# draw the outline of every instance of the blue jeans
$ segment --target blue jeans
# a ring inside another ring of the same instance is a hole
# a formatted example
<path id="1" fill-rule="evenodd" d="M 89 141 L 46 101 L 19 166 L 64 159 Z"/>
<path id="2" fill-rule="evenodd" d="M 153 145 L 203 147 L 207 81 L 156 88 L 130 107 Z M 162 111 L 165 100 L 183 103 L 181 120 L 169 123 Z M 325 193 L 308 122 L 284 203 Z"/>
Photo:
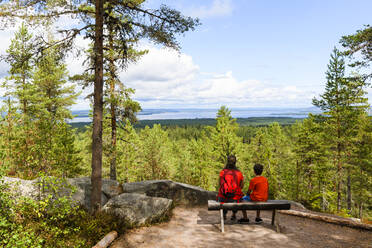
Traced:
<path id="1" fill-rule="evenodd" d="M 251 195 L 247 195 L 243 197 L 242 196 L 242 201 L 252 201 L 251 197 L 249 196 Z"/>

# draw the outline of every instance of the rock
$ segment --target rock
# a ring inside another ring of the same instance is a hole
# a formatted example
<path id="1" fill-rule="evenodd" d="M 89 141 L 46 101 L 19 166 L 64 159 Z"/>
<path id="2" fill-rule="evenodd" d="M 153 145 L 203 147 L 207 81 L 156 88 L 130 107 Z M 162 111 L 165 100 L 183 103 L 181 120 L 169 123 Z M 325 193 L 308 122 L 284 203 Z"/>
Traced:
<path id="1" fill-rule="evenodd" d="M 133 226 L 137 226 L 145 224 L 149 224 L 160 219 L 168 214 L 171 209 L 172 204 L 172 200 L 163 198 L 155 197 L 148 197 L 143 194 L 131 193 L 124 193 L 110 199 L 104 206 L 102 210 L 108 213 L 116 216 L 123 219 Z"/>
<path id="2" fill-rule="evenodd" d="M 76 192 L 72 196 L 72 200 L 83 206 L 88 209 L 90 209 L 90 205 L 91 191 L 92 190 L 91 183 L 91 179 L 87 177 L 81 178 L 70 178 L 66 181 L 71 185 L 76 187 Z M 124 191 L 121 186 L 117 181 L 109 179 L 102 179 L 102 189 L 101 202 L 102 206 L 111 198 L 120 194 Z M 69 191 L 65 193 L 70 193 Z"/>
<path id="3" fill-rule="evenodd" d="M 70 178 L 66 179 L 67 183 L 76 188 L 73 194 L 70 186 L 68 186 L 63 182 L 56 180 L 61 185 L 57 188 L 58 192 L 51 192 L 54 191 L 47 188 L 49 187 L 44 187 L 44 190 L 40 190 L 40 178 L 33 180 L 24 180 L 16 178 L 4 177 L 3 178 L 4 183 L 8 184 L 10 192 L 17 198 L 22 197 L 27 197 L 31 198 L 35 200 L 39 200 L 51 193 L 57 195 L 58 197 L 71 196 L 72 201 L 88 209 L 90 208 L 91 186 L 91 179 L 87 177 L 81 178 Z M 102 191 L 101 202 L 102 206 L 111 198 L 120 194 L 124 192 L 121 186 L 117 181 L 108 179 L 102 179 Z M 44 184 L 48 185 L 48 182 Z"/>
<path id="4" fill-rule="evenodd" d="M 306 210 L 306 209 L 301 203 L 293 201 L 289 201 L 291 204 L 291 209 Z"/>
<path id="5" fill-rule="evenodd" d="M 144 194 L 148 196 L 165 198 L 172 199 L 175 205 L 192 206 L 196 206 L 207 205 L 208 200 L 215 200 L 216 198 L 217 192 L 213 192 L 205 190 L 199 187 L 194 186 L 181 183 L 174 182 L 169 180 L 152 180 L 150 181 L 137 182 L 131 183 L 127 183 L 123 184 L 123 189 L 125 193 L 133 193 Z"/>
<path id="6" fill-rule="evenodd" d="M 15 178 L 7 177 L 3 177 L 3 183 L 7 184 L 9 187 L 9 192 L 13 195 L 15 199 L 22 197 L 26 197 L 31 198 L 35 200 L 39 199 L 40 195 L 39 187 L 36 179 L 34 180 L 26 180 Z"/>

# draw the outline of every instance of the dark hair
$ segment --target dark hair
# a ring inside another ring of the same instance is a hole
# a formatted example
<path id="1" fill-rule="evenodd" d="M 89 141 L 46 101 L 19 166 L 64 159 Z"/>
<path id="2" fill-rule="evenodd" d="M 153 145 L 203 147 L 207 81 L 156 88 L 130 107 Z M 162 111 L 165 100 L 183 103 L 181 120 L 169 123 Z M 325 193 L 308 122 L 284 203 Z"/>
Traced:
<path id="1" fill-rule="evenodd" d="M 233 155 L 229 155 L 227 158 L 227 162 L 225 168 L 226 169 L 231 169 L 238 170 L 236 166 L 236 157 Z"/>
<path id="2" fill-rule="evenodd" d="M 263 165 L 257 163 L 257 164 L 254 165 L 254 171 L 256 175 L 261 175 L 263 171 Z"/>

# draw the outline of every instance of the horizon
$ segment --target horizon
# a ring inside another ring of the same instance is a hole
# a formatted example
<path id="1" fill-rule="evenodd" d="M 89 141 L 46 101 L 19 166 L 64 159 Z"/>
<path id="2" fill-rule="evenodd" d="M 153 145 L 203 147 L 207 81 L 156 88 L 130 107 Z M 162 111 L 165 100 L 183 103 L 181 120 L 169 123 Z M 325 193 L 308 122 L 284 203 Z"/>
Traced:
<path id="1" fill-rule="evenodd" d="M 218 109 L 172 109 L 143 109 L 142 112 L 138 112 L 137 115 L 138 120 L 164 120 L 197 119 L 215 119 Z M 320 113 L 320 110 L 315 107 L 309 108 L 282 108 L 279 107 L 275 108 L 254 108 L 234 109 L 230 109 L 232 118 L 256 118 L 269 117 L 273 118 L 278 117 L 302 118 L 306 118 L 310 112 L 314 114 Z M 88 117 L 92 110 L 79 110 L 77 111 L 72 111 L 72 114 L 77 116 L 69 121 L 75 123 L 78 122 L 90 122 L 92 117 Z"/>

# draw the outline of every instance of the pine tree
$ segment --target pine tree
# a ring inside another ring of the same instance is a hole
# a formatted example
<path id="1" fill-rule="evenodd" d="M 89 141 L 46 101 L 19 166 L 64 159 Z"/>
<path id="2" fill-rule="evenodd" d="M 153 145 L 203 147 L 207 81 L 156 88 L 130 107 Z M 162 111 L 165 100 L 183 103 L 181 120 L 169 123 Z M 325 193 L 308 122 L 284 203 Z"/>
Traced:
<path id="1" fill-rule="evenodd" d="M 80 34 L 85 33 L 87 38 L 94 40 L 94 90 L 92 144 L 92 204 L 91 204 L 93 212 L 100 209 L 101 201 L 102 173 L 102 130 L 103 112 L 104 64 L 104 41 L 107 37 L 104 33 L 104 27 L 108 25 L 107 20 L 116 24 L 115 32 L 117 39 L 121 41 L 122 46 L 116 47 L 116 50 L 124 55 L 127 50 L 126 41 L 128 37 L 136 39 L 138 38 L 147 38 L 156 43 L 175 49 L 179 49 L 179 45 L 176 40 L 176 34 L 181 34 L 194 29 L 199 23 L 197 19 L 182 16 L 180 12 L 169 8 L 163 4 L 159 9 L 147 9 L 143 7 L 144 0 L 116 1 L 107 2 L 102 0 L 88 1 L 45 1 L 39 0 L 33 1 L 21 0 L 16 3 L 9 1 L 0 4 L 0 17 L 6 20 L 1 24 L 5 25 L 16 18 L 22 18 L 30 22 L 36 23 L 49 24 L 50 22 L 67 16 L 81 21 L 76 26 L 59 32 L 66 35 L 54 44 L 59 46 L 61 51 L 68 50 L 72 47 L 74 39 Z M 105 18 L 108 13 L 110 18 Z M 121 57 L 125 61 L 126 57 Z M 45 48 L 43 45 L 41 50 Z"/>
<path id="2" fill-rule="evenodd" d="M 143 157 L 142 171 L 140 173 L 142 176 L 142 180 L 146 180 L 165 179 L 169 178 L 170 174 L 169 170 L 171 163 L 171 153 L 170 155 L 171 147 L 171 143 L 168 137 L 167 132 L 162 129 L 160 125 L 155 124 L 151 129 L 148 126 L 140 132 L 140 138 L 142 145 L 141 153 L 141 157 Z"/>
<path id="3" fill-rule="evenodd" d="M 354 210 L 354 215 L 359 217 L 361 219 L 371 213 L 364 214 L 362 209 L 370 209 L 372 205 L 371 193 L 372 185 L 372 124 L 371 126 L 372 120 L 370 116 L 364 115 L 360 120 L 358 127 L 358 135 L 354 140 L 353 155 L 351 159 L 351 174 L 351 178 L 350 178 L 353 183 L 351 187 L 353 198 L 355 204 L 356 210 Z"/>
<path id="4" fill-rule="evenodd" d="M 77 97 L 74 85 L 67 86 L 67 74 L 66 66 L 59 54 L 53 46 L 44 51 L 43 57 L 40 58 L 36 64 L 36 69 L 33 78 L 33 83 L 36 87 L 39 94 L 38 112 L 35 115 L 35 121 L 38 131 L 38 135 L 35 140 L 39 152 L 37 158 L 40 170 L 48 174 L 54 174 L 68 176 L 76 175 L 79 171 L 77 167 L 80 160 L 77 156 L 78 152 L 74 146 L 74 132 L 65 121 L 71 119 L 72 115 L 69 107 L 73 104 Z"/>
<path id="5" fill-rule="evenodd" d="M 117 180 L 124 182 L 132 182 L 139 181 L 143 179 L 143 170 L 142 172 L 143 164 L 142 142 L 140 136 L 129 121 L 125 124 L 125 129 L 121 128 L 118 129 L 117 157 Z"/>
<path id="6" fill-rule="evenodd" d="M 22 174 L 27 177 L 33 177 L 33 169 L 36 165 L 35 161 L 32 159 L 36 151 L 33 148 L 34 140 L 32 139 L 34 132 L 33 120 L 35 116 L 38 94 L 36 87 L 32 83 L 33 66 L 34 64 L 32 57 L 34 50 L 34 41 L 25 24 L 23 22 L 19 29 L 15 34 L 15 36 L 6 52 L 5 60 L 10 66 L 9 74 L 2 86 L 5 88 L 6 92 L 4 96 L 10 101 L 14 101 L 14 106 L 17 113 L 7 120 L 12 122 L 17 119 L 21 122 L 16 121 L 17 126 L 13 126 L 17 133 L 9 146 L 14 147 L 14 151 L 8 155 L 14 157 L 9 159 L 14 163 L 13 168 L 17 173 Z M 8 102 L 9 109 L 11 111 L 10 102 Z"/>
<path id="7" fill-rule="evenodd" d="M 344 54 L 349 57 L 352 61 L 350 66 L 355 68 L 362 67 L 369 68 L 372 61 L 372 27 L 369 25 L 365 25 L 364 29 L 358 30 L 355 34 L 343 36 L 340 41 L 341 45 L 345 48 Z M 364 81 L 372 77 L 372 73 L 367 69 L 367 73 L 363 75 Z"/>
<path id="8" fill-rule="evenodd" d="M 351 156 L 352 140 L 356 135 L 357 131 L 356 125 L 361 114 L 365 113 L 368 106 L 364 89 L 367 83 L 359 77 L 345 77 L 345 62 L 340 52 L 335 48 L 332 53 L 326 74 L 327 80 L 325 92 L 320 96 L 320 100 L 313 98 L 313 104 L 324 111 L 325 123 L 325 129 L 331 150 L 333 154 L 334 168 L 336 168 L 337 211 L 341 211 L 342 189 L 342 184 L 344 180 L 344 170 L 349 162 Z M 350 196 L 351 188 L 352 187 L 348 186 L 348 206 L 350 209 L 351 194 Z M 350 173 L 347 167 L 347 176 L 349 183 Z"/>
<path id="9" fill-rule="evenodd" d="M 14 101 L 8 96 L 6 100 L 3 101 L 7 105 L 3 105 L 0 111 L 1 115 L 0 118 L 0 163 L 3 173 L 7 172 L 7 174 L 11 175 L 15 175 L 18 170 L 16 160 L 17 155 L 16 150 L 17 133 L 19 129 L 17 124 L 20 119 L 20 115 L 17 111 Z"/>
<path id="10" fill-rule="evenodd" d="M 310 114 L 303 122 L 300 127 L 294 150 L 297 156 L 296 172 L 297 186 L 296 198 L 299 199 L 307 205 L 315 209 L 322 209 L 323 211 L 327 210 L 329 203 L 328 196 L 329 194 L 327 185 L 332 175 L 329 168 L 327 148 L 323 135 L 325 133 L 322 127 L 322 123 L 314 116 Z"/>
<path id="11" fill-rule="evenodd" d="M 236 135 L 238 128 L 238 124 L 236 123 L 236 119 L 232 119 L 231 112 L 227 107 L 223 106 L 217 111 L 216 122 L 216 126 L 209 128 L 211 140 L 214 145 L 214 151 L 216 155 L 216 161 L 223 165 L 226 163 L 227 156 L 232 155 L 237 155 L 241 149 L 240 144 L 242 143 L 242 139 Z"/>

